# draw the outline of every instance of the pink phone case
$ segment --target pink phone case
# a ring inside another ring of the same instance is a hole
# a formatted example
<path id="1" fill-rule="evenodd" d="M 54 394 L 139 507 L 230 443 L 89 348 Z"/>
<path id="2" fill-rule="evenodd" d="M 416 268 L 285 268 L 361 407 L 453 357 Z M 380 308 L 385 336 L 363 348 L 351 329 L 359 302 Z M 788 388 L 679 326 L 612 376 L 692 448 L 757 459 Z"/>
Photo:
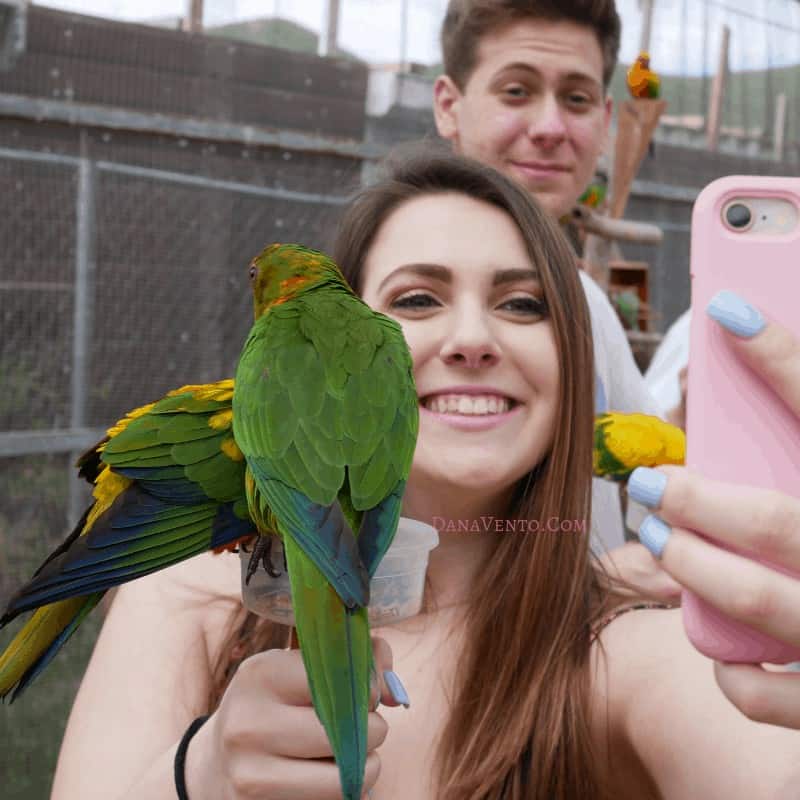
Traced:
<path id="1" fill-rule="evenodd" d="M 800 178 L 733 176 L 714 181 L 701 192 L 693 208 L 691 248 L 692 310 L 687 399 L 687 466 L 705 475 L 726 482 L 770 488 L 800 497 L 800 422 L 760 378 L 739 361 L 726 342 L 721 327 L 705 313 L 709 301 L 719 290 L 730 289 L 758 308 L 766 319 L 778 321 L 800 337 L 800 229 L 786 236 L 734 233 L 724 226 L 720 211 L 732 197 L 757 196 L 784 197 L 800 205 Z M 708 656 L 721 661 L 783 663 L 800 660 L 800 649 L 763 634 L 723 614 L 686 589 L 682 596 L 684 630 L 695 647 Z"/>

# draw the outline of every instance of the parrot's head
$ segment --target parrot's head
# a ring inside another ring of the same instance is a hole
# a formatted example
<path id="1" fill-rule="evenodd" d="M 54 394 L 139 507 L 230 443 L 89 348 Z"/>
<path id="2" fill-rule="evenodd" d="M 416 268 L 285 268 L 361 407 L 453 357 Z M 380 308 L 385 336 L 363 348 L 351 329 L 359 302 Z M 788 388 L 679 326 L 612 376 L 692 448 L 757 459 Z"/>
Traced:
<path id="1" fill-rule="evenodd" d="M 637 59 L 639 64 L 642 69 L 649 69 L 650 62 L 650 58 L 649 53 L 643 51 L 639 55 Z"/>
<path id="2" fill-rule="evenodd" d="M 249 263 L 249 274 L 254 296 L 255 319 L 257 319 L 272 307 L 282 303 L 321 284 L 335 282 L 347 285 L 336 263 L 323 253 L 295 244 L 272 244 L 266 248 Z"/>

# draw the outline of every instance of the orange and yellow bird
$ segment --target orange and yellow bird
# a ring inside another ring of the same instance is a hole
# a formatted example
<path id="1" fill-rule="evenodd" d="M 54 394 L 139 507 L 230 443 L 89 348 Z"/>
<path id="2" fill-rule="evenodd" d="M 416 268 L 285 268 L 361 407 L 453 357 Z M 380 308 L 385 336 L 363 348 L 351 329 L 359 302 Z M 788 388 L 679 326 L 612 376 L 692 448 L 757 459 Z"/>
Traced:
<path id="1" fill-rule="evenodd" d="M 648 52 L 641 52 L 634 63 L 627 71 L 627 84 L 631 95 L 635 98 L 656 99 L 660 94 L 660 77 L 650 69 L 650 58 Z"/>

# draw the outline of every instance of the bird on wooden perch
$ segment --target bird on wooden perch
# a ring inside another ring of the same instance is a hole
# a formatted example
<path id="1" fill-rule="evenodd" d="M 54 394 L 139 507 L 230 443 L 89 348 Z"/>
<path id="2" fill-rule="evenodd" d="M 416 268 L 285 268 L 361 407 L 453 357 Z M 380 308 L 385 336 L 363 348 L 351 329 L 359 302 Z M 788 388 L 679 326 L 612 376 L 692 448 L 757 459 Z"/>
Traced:
<path id="1" fill-rule="evenodd" d="M 630 94 L 633 98 L 656 99 L 660 96 L 660 79 L 657 73 L 650 68 L 650 57 L 648 53 L 643 51 L 639 55 L 636 60 L 627 71 L 627 83 Z"/>

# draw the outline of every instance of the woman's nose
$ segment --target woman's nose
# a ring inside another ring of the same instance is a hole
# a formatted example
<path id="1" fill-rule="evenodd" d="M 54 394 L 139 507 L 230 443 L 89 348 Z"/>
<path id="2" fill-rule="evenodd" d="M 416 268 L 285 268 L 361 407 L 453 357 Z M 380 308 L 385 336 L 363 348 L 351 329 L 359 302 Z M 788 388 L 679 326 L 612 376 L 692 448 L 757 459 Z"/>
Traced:
<path id="1" fill-rule="evenodd" d="M 477 368 L 494 365 L 499 360 L 497 354 L 488 349 L 464 348 L 460 348 L 442 356 L 445 363 L 451 366 L 463 366 L 469 368 Z"/>
<path id="2" fill-rule="evenodd" d="M 450 366 L 463 366 L 471 369 L 490 366 L 497 363 L 500 358 L 500 351 L 484 318 L 480 313 L 476 314 L 470 314 L 462 315 L 442 344 L 440 355 L 443 361 Z"/>

